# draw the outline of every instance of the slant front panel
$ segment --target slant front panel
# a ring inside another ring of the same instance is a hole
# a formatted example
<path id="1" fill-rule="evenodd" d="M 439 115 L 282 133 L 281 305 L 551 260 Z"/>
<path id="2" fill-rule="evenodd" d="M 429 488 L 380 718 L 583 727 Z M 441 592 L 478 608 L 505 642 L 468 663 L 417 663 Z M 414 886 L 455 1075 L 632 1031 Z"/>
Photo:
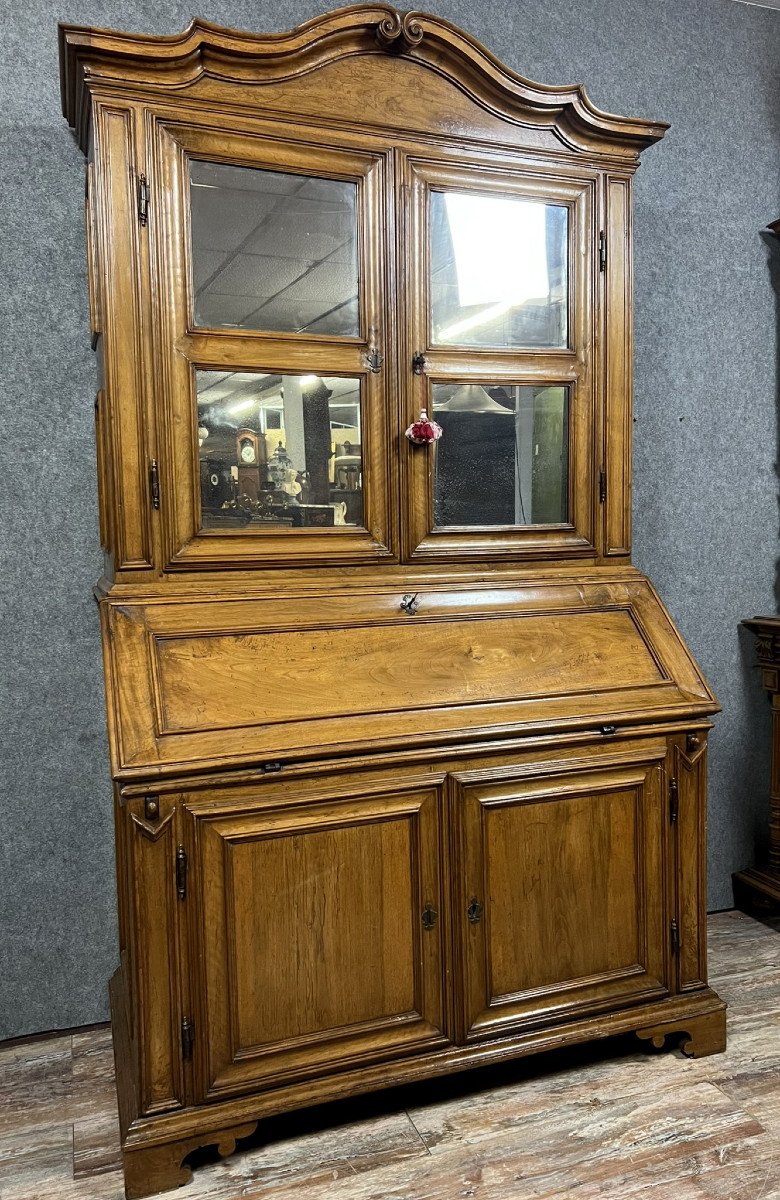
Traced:
<path id="1" fill-rule="evenodd" d="M 216 761 L 310 754 L 317 748 L 455 737 L 462 729 L 520 729 L 539 724 L 611 722 L 615 710 L 630 711 L 647 719 L 660 707 L 707 705 L 709 693 L 648 586 L 635 575 L 627 585 L 542 585 L 490 591 L 351 592 L 350 596 L 129 605 L 117 603 L 109 614 L 119 667 L 117 718 L 121 732 L 121 769 L 199 758 Z"/>

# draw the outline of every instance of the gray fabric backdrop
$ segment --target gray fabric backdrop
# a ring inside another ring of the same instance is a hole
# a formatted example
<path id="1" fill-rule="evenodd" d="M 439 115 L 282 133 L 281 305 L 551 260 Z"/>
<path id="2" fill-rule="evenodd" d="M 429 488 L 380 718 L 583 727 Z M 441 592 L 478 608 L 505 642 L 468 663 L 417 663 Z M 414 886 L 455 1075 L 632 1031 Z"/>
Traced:
<path id="1" fill-rule="evenodd" d="M 670 120 L 672 132 L 646 155 L 636 188 L 636 300 L 635 559 L 657 586 L 724 705 L 711 743 L 710 906 L 731 905 L 730 871 L 750 862 L 764 834 L 770 716 L 738 621 L 757 612 L 774 611 L 778 516 L 776 473 L 776 317 L 763 226 L 780 215 L 780 13 L 727 0 L 534 0 L 513 3 L 437 0 L 436 12 L 466 27 L 513 68 L 535 80 L 555 84 L 584 81 L 595 104 L 615 112 Z M 56 20 L 170 34 L 190 22 L 192 1 L 31 0 L 4 10 L 0 164 L 0 327 L 3 339 L 2 435 L 6 450 L 0 533 L 3 599 L 0 837 L 0 1038 L 105 1019 L 106 983 L 116 959 L 112 829 L 97 615 L 90 589 L 99 572 L 93 439 L 94 360 L 88 346 L 82 207 L 84 163 L 60 114 Z M 328 6 L 301 0 L 205 0 L 200 15 L 215 22 L 262 31 L 287 29 Z"/>

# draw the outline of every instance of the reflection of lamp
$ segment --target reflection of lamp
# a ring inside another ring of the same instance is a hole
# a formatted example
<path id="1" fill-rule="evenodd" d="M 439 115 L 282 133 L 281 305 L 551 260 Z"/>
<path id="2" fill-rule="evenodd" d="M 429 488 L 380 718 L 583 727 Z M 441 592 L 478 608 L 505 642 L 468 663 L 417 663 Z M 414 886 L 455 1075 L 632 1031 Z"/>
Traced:
<path id="1" fill-rule="evenodd" d="M 439 404 L 434 401 L 434 410 L 437 414 L 443 412 L 481 413 L 502 414 L 510 417 L 514 417 L 514 412 L 492 398 L 483 386 L 472 384 L 464 384 L 456 389 L 447 401 Z"/>
<path id="2" fill-rule="evenodd" d="M 204 441 L 208 438 L 209 434 L 208 428 L 204 425 L 198 425 L 198 433 L 199 447 L 202 446 Z"/>

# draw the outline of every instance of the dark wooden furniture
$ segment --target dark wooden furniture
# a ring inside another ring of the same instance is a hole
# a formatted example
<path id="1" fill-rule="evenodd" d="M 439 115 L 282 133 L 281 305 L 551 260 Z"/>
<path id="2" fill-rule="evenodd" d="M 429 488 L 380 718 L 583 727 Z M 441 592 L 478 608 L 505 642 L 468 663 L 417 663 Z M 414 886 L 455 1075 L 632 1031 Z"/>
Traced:
<path id="1" fill-rule="evenodd" d="M 767 861 L 762 865 L 748 868 L 733 875 L 735 901 L 738 907 L 746 910 L 776 910 L 780 905 L 780 616 L 754 617 L 742 623 L 756 636 L 756 658 L 762 670 L 763 685 L 769 694 L 772 706 L 772 745 L 770 787 L 769 840 Z"/>
<path id="2" fill-rule="evenodd" d="M 707 986 L 705 939 L 705 789 L 707 729 L 717 704 L 649 582 L 631 564 L 631 183 L 640 152 L 663 136 L 664 125 L 600 113 L 580 89 L 531 85 L 446 21 L 379 5 L 341 9 L 285 35 L 255 36 L 196 22 L 180 37 L 158 38 L 62 27 L 63 108 L 86 156 L 90 301 L 101 379 L 96 408 L 104 578 L 99 582 L 116 818 L 121 964 L 110 985 L 127 1196 L 142 1196 L 186 1180 L 185 1156 L 202 1144 L 227 1152 L 267 1114 L 629 1030 L 657 1044 L 682 1033 L 687 1053 L 710 1054 L 725 1046 L 724 1005 Z M 458 445 L 413 445 L 403 434 L 425 408 Z M 257 472 L 257 498 L 239 487 L 246 470 Z M 237 460 L 246 429 L 258 452 Z"/>

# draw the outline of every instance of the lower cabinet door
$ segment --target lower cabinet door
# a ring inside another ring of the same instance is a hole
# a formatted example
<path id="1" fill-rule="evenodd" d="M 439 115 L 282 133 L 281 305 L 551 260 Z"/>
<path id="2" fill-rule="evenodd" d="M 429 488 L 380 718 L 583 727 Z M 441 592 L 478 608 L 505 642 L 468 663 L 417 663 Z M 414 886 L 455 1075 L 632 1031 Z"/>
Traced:
<path id="1" fill-rule="evenodd" d="M 198 1023 L 193 1051 L 194 1087 L 199 1100 L 418 1052 L 444 1044 L 440 834 L 441 782 L 397 783 L 384 791 L 335 797 L 281 787 L 276 797 L 264 787 L 261 806 L 247 793 L 245 806 L 216 792 L 183 797 L 192 868 L 188 879 L 190 967 Z"/>
<path id="2" fill-rule="evenodd" d="M 470 1041 L 562 1021 L 655 998 L 668 992 L 669 950 L 665 900 L 666 809 L 662 799 L 662 759 L 665 747 L 660 744 L 639 761 L 552 761 L 513 771 L 475 771 L 452 776 L 456 843 L 455 929 L 463 987 L 458 1025 L 460 1039 Z"/>

